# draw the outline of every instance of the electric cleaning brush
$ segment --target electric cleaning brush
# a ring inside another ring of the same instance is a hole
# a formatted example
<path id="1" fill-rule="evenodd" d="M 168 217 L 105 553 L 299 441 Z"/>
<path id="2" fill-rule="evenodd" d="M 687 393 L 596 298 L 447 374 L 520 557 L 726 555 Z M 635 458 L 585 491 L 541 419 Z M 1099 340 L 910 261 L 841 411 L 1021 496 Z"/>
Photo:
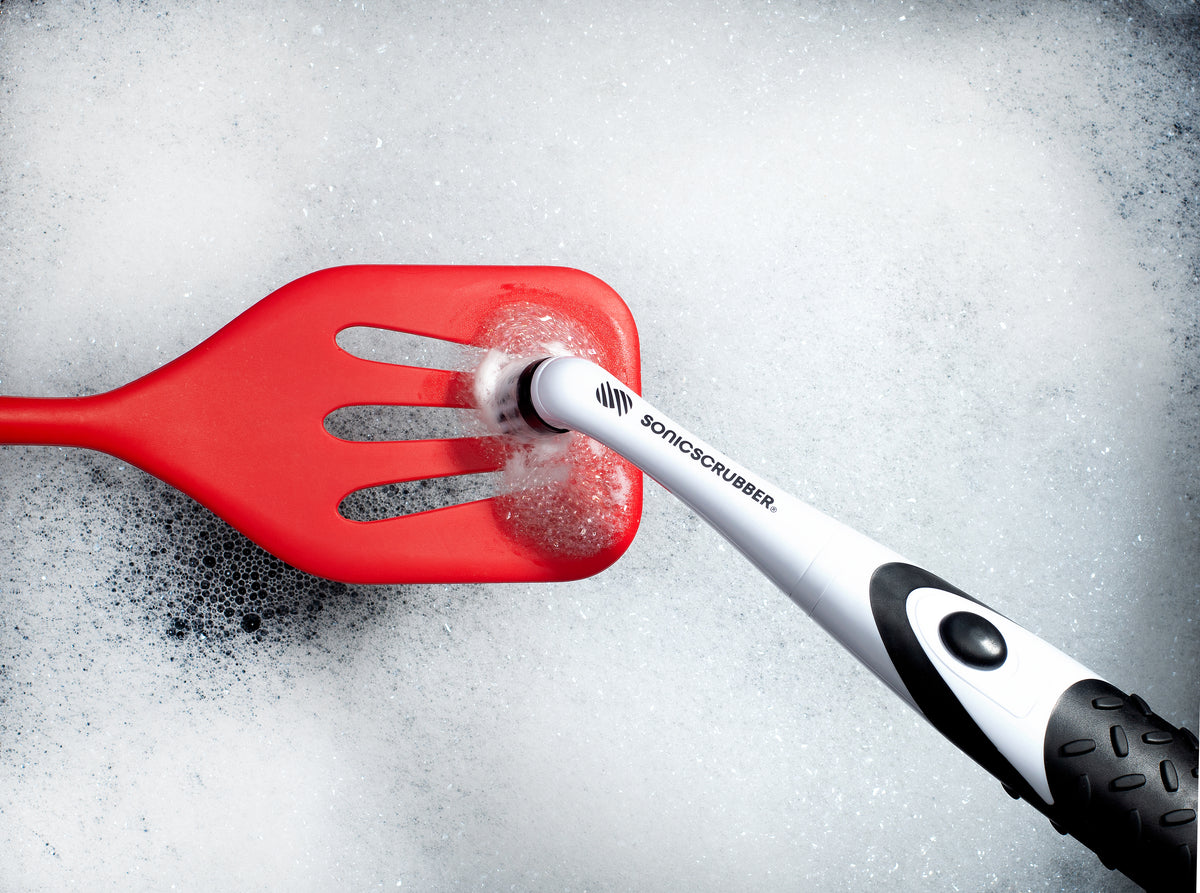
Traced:
<path id="1" fill-rule="evenodd" d="M 495 430 L 532 440 L 571 430 L 588 435 L 625 457 L 690 506 L 899 696 L 999 780 L 1011 796 L 1023 798 L 1047 816 L 1059 832 L 1071 834 L 1146 889 L 1192 890 L 1196 872 L 1197 737 L 1157 716 L 1139 696 L 1127 694 L 1032 633 L 938 577 L 791 496 L 676 424 L 599 366 L 577 357 L 547 357 L 534 362 L 516 361 L 500 372 L 487 407 Z"/>

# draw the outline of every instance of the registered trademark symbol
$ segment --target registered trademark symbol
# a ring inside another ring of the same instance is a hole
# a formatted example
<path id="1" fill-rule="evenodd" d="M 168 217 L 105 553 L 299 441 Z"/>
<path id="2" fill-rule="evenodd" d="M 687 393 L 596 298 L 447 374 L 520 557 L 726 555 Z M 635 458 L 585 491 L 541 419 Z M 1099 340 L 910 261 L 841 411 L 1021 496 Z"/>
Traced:
<path id="1" fill-rule="evenodd" d="M 771 512 L 774 513 L 778 511 L 778 508 L 775 506 L 771 506 L 770 509 Z"/>

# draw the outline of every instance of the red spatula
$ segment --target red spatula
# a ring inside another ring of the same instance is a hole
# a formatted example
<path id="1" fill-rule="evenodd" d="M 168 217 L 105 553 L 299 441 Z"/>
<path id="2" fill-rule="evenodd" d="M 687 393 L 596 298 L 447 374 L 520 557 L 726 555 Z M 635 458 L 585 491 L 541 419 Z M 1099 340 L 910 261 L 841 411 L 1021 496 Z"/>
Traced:
<path id="1" fill-rule="evenodd" d="M 631 388 L 641 389 L 636 325 L 621 298 L 600 280 L 577 270 L 553 267 L 349 266 L 318 271 L 278 289 L 182 357 L 121 388 L 94 396 L 70 398 L 0 397 L 0 442 L 87 447 L 117 456 L 182 490 L 279 558 L 306 572 L 349 583 L 531 581 L 578 579 L 598 572 L 620 557 L 633 539 L 641 513 L 640 473 L 630 465 L 623 471 L 633 482 L 620 512 L 608 513 L 605 543 L 595 550 L 561 550 L 519 532 L 503 502 L 494 497 L 374 522 L 350 520 L 339 512 L 340 501 L 354 491 L 391 483 L 497 471 L 511 455 L 511 439 L 478 436 L 383 442 L 349 442 L 327 432 L 323 420 L 337 408 L 360 405 L 470 407 L 473 375 L 463 370 L 440 370 L 378 362 L 352 355 L 337 343 L 338 333 L 360 325 L 484 347 L 499 321 L 515 326 L 530 308 L 545 308 L 577 325 L 600 362 Z"/>

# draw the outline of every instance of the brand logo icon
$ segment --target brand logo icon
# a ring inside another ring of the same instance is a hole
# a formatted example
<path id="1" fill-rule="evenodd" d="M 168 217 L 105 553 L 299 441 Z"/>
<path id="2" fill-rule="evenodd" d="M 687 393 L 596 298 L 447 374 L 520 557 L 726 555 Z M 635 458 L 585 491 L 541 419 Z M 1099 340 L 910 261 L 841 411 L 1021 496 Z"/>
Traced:
<path id="1" fill-rule="evenodd" d="M 595 393 L 597 401 L 604 407 L 616 410 L 619 416 L 623 415 L 632 408 L 632 398 L 627 392 L 621 389 L 613 387 L 606 382 L 597 388 Z"/>

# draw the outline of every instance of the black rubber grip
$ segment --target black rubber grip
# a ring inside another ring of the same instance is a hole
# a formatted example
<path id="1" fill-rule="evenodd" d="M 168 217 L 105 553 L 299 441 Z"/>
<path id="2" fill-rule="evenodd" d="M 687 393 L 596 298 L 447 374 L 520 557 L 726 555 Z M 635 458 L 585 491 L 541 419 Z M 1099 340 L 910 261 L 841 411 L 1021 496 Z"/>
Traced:
<path id="1" fill-rule="evenodd" d="M 880 636 L 899 676 L 924 715 L 952 742 L 1000 780 L 1010 795 L 1024 799 L 1048 817 L 1060 833 L 1069 833 L 1097 853 L 1105 866 L 1119 870 L 1148 890 L 1196 892 L 1197 827 L 1197 738 L 1188 730 L 1174 728 L 1151 711 L 1144 701 L 1095 678 L 1078 682 L 1059 697 L 1042 744 L 1053 803 L 1048 805 L 1000 751 L 963 706 L 927 656 L 910 623 L 906 608 L 908 598 L 917 588 L 941 589 L 980 605 L 977 600 L 919 567 L 893 562 L 876 569 L 870 584 L 870 603 Z M 958 656 L 968 663 L 992 658 L 965 653 Z M 942 628 L 942 635 L 954 637 L 954 630 Z"/>
<path id="2" fill-rule="evenodd" d="M 1188 730 L 1174 727 L 1155 714 L 1138 695 L 1127 695 L 1106 682 L 1092 679 L 1077 682 L 1060 697 L 1048 724 L 1044 746 L 1045 763 L 1054 805 L 1043 809 L 1060 833 L 1069 833 L 1095 852 L 1108 868 L 1120 871 L 1149 891 L 1196 891 L 1198 738 Z"/>

